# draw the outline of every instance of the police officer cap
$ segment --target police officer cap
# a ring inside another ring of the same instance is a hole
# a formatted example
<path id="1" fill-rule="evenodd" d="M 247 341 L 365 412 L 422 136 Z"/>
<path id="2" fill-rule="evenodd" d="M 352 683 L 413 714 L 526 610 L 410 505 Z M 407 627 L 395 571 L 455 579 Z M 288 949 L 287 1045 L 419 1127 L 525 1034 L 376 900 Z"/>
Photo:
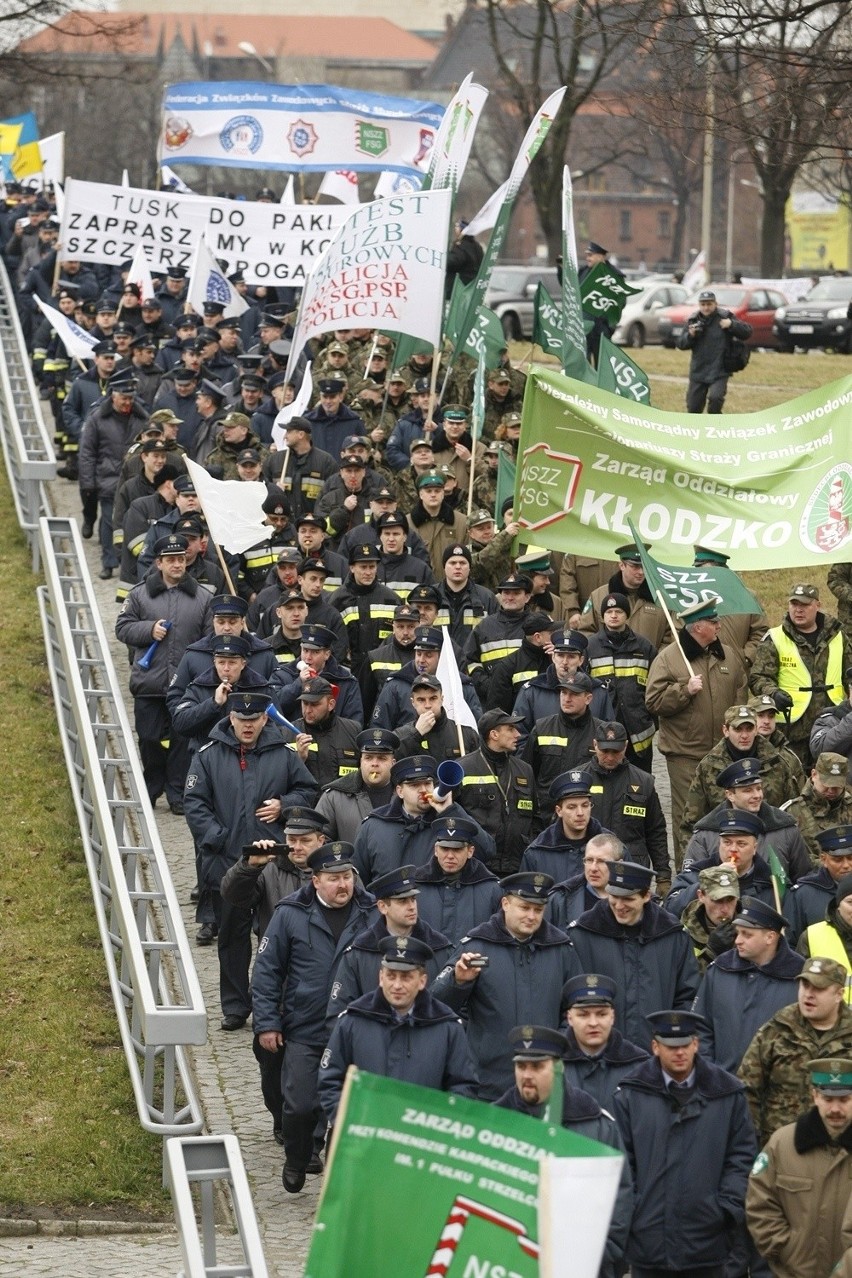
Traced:
<path id="1" fill-rule="evenodd" d="M 105 339 L 96 343 L 92 348 L 92 354 L 98 356 L 115 356 L 116 352 L 116 347 L 113 341 L 109 339 Z"/>
<path id="2" fill-rule="evenodd" d="M 171 375 L 175 383 L 184 385 L 197 380 L 199 375 L 197 371 L 191 369 L 185 366 L 177 365 Z"/>
<path id="3" fill-rule="evenodd" d="M 845 756 L 835 752 L 823 752 L 816 758 L 815 769 L 820 780 L 827 785 L 835 787 L 846 784 L 847 770 L 847 760 Z"/>
<path id="4" fill-rule="evenodd" d="M 832 959 L 817 956 L 806 959 L 798 975 L 797 980 L 806 980 L 818 989 L 827 988 L 832 985 L 845 986 L 848 978 L 847 966 Z"/>
<path id="5" fill-rule="evenodd" d="M 852 826 L 835 826 L 824 830 L 816 834 L 816 839 L 822 852 L 832 856 L 844 857 L 852 855 Z"/>
<path id="6" fill-rule="evenodd" d="M 712 621 L 718 618 L 717 604 L 720 600 L 717 595 L 709 599 L 699 601 L 677 613 L 678 619 L 682 621 L 684 625 L 690 625 L 702 621 Z"/>
<path id="7" fill-rule="evenodd" d="M 638 547 L 636 543 L 628 543 L 616 549 L 615 553 L 619 560 L 624 561 L 641 564 L 641 555 Z M 643 548 L 647 551 L 651 550 L 651 545 L 643 542 Z"/>
<path id="8" fill-rule="evenodd" d="M 415 675 L 411 685 L 413 691 L 419 688 L 426 688 L 433 691 L 442 692 L 442 686 L 439 680 L 435 676 L 423 673 Z"/>
<path id="9" fill-rule="evenodd" d="M 592 693 L 595 686 L 590 676 L 579 670 L 564 676 L 559 680 L 559 686 L 561 691 L 572 691 L 576 693 Z"/>
<path id="10" fill-rule="evenodd" d="M 595 741 L 598 749 L 617 752 L 626 747 L 628 740 L 627 731 L 623 724 L 616 721 L 599 723 L 595 733 Z"/>
<path id="11" fill-rule="evenodd" d="M 335 395 L 340 393 L 346 388 L 346 383 L 343 379 L 332 377 L 325 377 L 318 380 L 318 388 L 321 395 Z"/>
<path id="12" fill-rule="evenodd" d="M 747 704 L 738 704 L 727 708 L 724 715 L 724 724 L 727 726 L 740 726 L 747 723 L 754 726 L 756 722 L 755 712 Z"/>
<path id="13" fill-rule="evenodd" d="M 200 391 L 217 401 L 220 405 L 224 403 L 226 396 L 222 386 L 205 377 L 201 382 Z"/>
<path id="14" fill-rule="evenodd" d="M 766 930 L 781 933 L 788 923 L 783 915 L 774 910 L 771 906 L 755 897 L 746 896 L 741 898 L 741 908 L 734 920 L 734 926 L 754 930 Z"/>
<path id="15" fill-rule="evenodd" d="M 176 492 L 185 496 L 196 496 L 196 491 L 193 479 L 187 474 L 180 474 L 175 482 L 175 488 Z"/>
<path id="16" fill-rule="evenodd" d="M 397 734 L 390 730 L 382 728 L 372 728 L 362 731 L 356 738 L 356 744 L 362 753 L 377 753 L 394 754 L 400 743 Z"/>
<path id="17" fill-rule="evenodd" d="M 413 878 L 416 869 L 415 865 L 405 865 L 376 878 L 368 886 L 368 890 L 378 899 L 408 898 L 419 895 L 419 890 Z"/>
<path id="18" fill-rule="evenodd" d="M 616 984 L 609 976 L 595 973 L 588 973 L 571 978 L 566 983 L 563 990 L 563 1005 L 568 1008 L 578 1005 L 605 1005 L 610 1006 L 614 1003 L 616 995 Z"/>
<path id="19" fill-rule="evenodd" d="M 715 778 L 716 784 L 723 789 L 733 789 L 745 786 L 753 785 L 761 781 L 762 762 L 755 758 L 749 757 L 744 759 L 736 760 L 725 767 Z"/>
<path id="20" fill-rule="evenodd" d="M 565 1035 L 556 1030 L 546 1026 L 522 1025 L 513 1028 L 509 1033 L 508 1040 L 513 1049 L 513 1061 L 534 1060 L 543 1060 L 551 1058 L 562 1058 L 568 1049 L 568 1041 Z"/>
<path id="21" fill-rule="evenodd" d="M 275 387 L 287 384 L 289 380 L 285 368 L 272 374 L 266 381 L 266 389 L 272 391 Z M 305 429 L 305 427 L 301 426 L 293 427 L 292 422 L 297 419 L 292 418 L 285 428 L 285 433 L 287 429 Z M 300 422 L 305 420 L 302 418 L 298 418 Z M 311 433 L 309 429 L 307 433 Z"/>
<path id="22" fill-rule="evenodd" d="M 520 872 L 500 879 L 500 887 L 504 895 L 517 897 L 523 900 L 545 904 L 555 881 L 550 875 L 536 872 Z"/>
<path id="23" fill-rule="evenodd" d="M 304 625 L 300 628 L 301 640 L 301 646 L 318 650 L 331 648 L 334 642 L 334 633 L 328 628 L 318 624 Z"/>
<path id="24" fill-rule="evenodd" d="M 295 522 L 297 527 L 308 525 L 319 528 L 325 533 L 326 527 L 325 522 L 312 512 L 305 512 L 297 517 Z"/>
<path id="25" fill-rule="evenodd" d="M 716 827 L 720 835 L 733 834 L 746 834 L 759 838 L 765 831 L 765 825 L 761 818 L 755 813 L 748 811 L 731 809 L 722 814 Z"/>
<path id="26" fill-rule="evenodd" d="M 173 534 L 171 535 L 162 537 L 155 542 L 154 551 L 155 557 L 175 556 L 185 554 L 187 549 L 188 544 L 185 538 L 178 535 Z"/>
<path id="27" fill-rule="evenodd" d="M 211 649 L 214 656 L 236 656 L 246 658 L 251 654 L 251 644 L 249 640 L 241 635 L 218 635 L 213 637 L 211 644 Z"/>
<path id="28" fill-rule="evenodd" d="M 344 841 L 336 841 L 323 844 L 307 857 L 306 864 L 313 874 L 342 872 L 354 868 L 353 863 L 354 848 L 352 844 Z"/>
<path id="29" fill-rule="evenodd" d="M 450 558 L 459 557 L 463 557 L 470 565 L 472 562 L 472 557 L 471 552 L 466 545 L 458 544 L 448 546 L 444 551 L 442 557 L 442 562 L 445 566 Z"/>
<path id="30" fill-rule="evenodd" d="M 397 621 L 414 622 L 415 624 L 419 622 L 419 612 L 416 607 L 408 604 L 400 604 L 395 607 L 392 620 Z"/>
<path id="31" fill-rule="evenodd" d="M 108 379 L 107 386 L 111 393 L 122 394 L 131 394 L 138 389 L 138 380 L 130 369 L 120 369 Z"/>
<path id="32" fill-rule="evenodd" d="M 289 516 L 290 512 L 289 500 L 284 491 L 274 485 L 268 493 L 262 504 L 263 513 L 285 516 Z M 295 553 L 298 559 L 302 556 L 296 549 Z"/>
<path id="33" fill-rule="evenodd" d="M 586 252 L 587 253 L 597 254 L 605 256 L 607 255 L 609 250 L 605 248 L 595 241 L 590 240 L 587 247 Z"/>
<path id="34" fill-rule="evenodd" d="M 649 867 L 628 861 L 608 862 L 609 877 L 605 889 L 606 893 L 613 896 L 626 897 L 649 892 L 654 871 Z"/>
<path id="35" fill-rule="evenodd" d="M 525 615 L 522 621 L 521 626 L 522 633 L 527 636 L 543 632 L 552 632 L 559 623 L 555 621 L 545 613 L 541 612 L 533 612 Z"/>
<path id="36" fill-rule="evenodd" d="M 416 481 L 416 487 L 418 490 L 426 487 L 439 487 L 443 488 L 445 484 L 444 476 L 438 472 L 433 470 L 419 476 Z"/>
<path id="37" fill-rule="evenodd" d="M 539 573 L 552 575 L 552 567 L 549 552 L 542 547 L 529 547 L 525 552 L 515 558 L 516 569 L 531 573 Z M 506 509 L 511 507 L 514 499 L 508 497 L 501 508 L 501 513 L 505 514 Z"/>
<path id="38" fill-rule="evenodd" d="M 440 817 L 431 824 L 430 833 L 434 836 L 435 842 L 454 847 L 463 847 L 475 842 L 478 832 L 476 823 L 469 819 L 451 816 Z"/>
<path id="39" fill-rule="evenodd" d="M 213 597 L 211 608 L 213 615 L 228 615 L 245 616 L 249 607 L 246 602 L 241 596 L 229 594 L 224 594 Z"/>
<path id="40" fill-rule="evenodd" d="M 630 607 L 628 597 L 622 593 L 614 592 L 605 597 L 601 602 L 600 608 L 601 614 L 609 609 L 616 608 L 629 615 Z"/>
<path id="41" fill-rule="evenodd" d="M 349 564 L 357 563 L 372 562 L 377 563 L 381 557 L 381 550 L 373 543 L 364 542 L 356 545 L 351 549 L 349 556 Z"/>
<path id="42" fill-rule="evenodd" d="M 261 314 L 259 322 L 259 327 L 273 327 L 282 329 L 285 323 L 284 318 L 274 313 L 270 309 Z"/>
<path id="43" fill-rule="evenodd" d="M 270 703 L 271 689 L 268 685 L 261 688 L 255 688 L 251 690 L 232 692 L 228 698 L 228 710 L 239 719 L 248 720 L 255 719 L 266 713 Z"/>
<path id="44" fill-rule="evenodd" d="M 252 465 L 260 463 L 260 456 L 257 450 L 253 448 L 248 448 L 241 451 L 236 458 L 236 465 Z"/>
<path id="45" fill-rule="evenodd" d="M 325 679 L 319 676 L 305 680 L 299 693 L 299 700 L 304 702 L 313 703 L 333 694 L 332 685 Z"/>
<path id="46" fill-rule="evenodd" d="M 117 309 L 116 304 L 109 296 L 103 295 L 98 301 L 96 305 L 96 314 L 115 314 Z"/>
<path id="47" fill-rule="evenodd" d="M 298 567 L 298 574 L 303 575 L 309 572 L 317 572 L 326 576 L 330 575 L 331 570 L 326 565 L 321 558 L 317 557 L 306 558 L 301 560 Z"/>
<path id="48" fill-rule="evenodd" d="M 694 563 L 696 566 L 702 564 L 711 564 L 719 566 L 726 566 L 730 558 L 730 556 L 720 551 L 697 544 L 694 547 Z"/>
<path id="49" fill-rule="evenodd" d="M 713 865 L 700 870 L 698 885 L 701 891 L 713 901 L 732 898 L 739 899 L 740 895 L 739 881 L 734 870 L 729 865 Z"/>
<path id="50" fill-rule="evenodd" d="M 407 597 L 407 603 L 415 605 L 419 603 L 425 604 L 440 605 L 441 601 L 441 597 L 437 588 L 431 585 L 421 585 L 413 588 L 409 593 Z"/>
<path id="51" fill-rule="evenodd" d="M 555 632 L 552 637 L 552 645 L 556 651 L 573 651 L 585 654 L 588 646 L 588 640 L 585 634 L 577 630 L 569 629 Z"/>
<path id="52" fill-rule="evenodd" d="M 295 587 L 281 592 L 274 606 L 277 608 L 291 604 L 305 604 L 307 601 L 299 589 Z M 292 560 L 284 559 L 279 558 L 279 562 L 292 563 Z"/>
<path id="53" fill-rule="evenodd" d="M 414 645 L 415 649 L 438 651 L 442 648 L 442 632 L 439 627 L 429 626 L 418 626 L 415 632 L 415 640 Z"/>
<path id="54" fill-rule="evenodd" d="M 319 832 L 326 833 L 328 824 L 323 816 L 313 809 L 294 805 L 283 813 L 283 826 L 285 833 L 299 834 Z"/>
<path id="55" fill-rule="evenodd" d="M 706 1019 L 698 1014 L 686 1011 L 670 1010 L 656 1012 L 645 1017 L 646 1022 L 650 1026 L 652 1037 L 664 1045 L 674 1047 L 687 1045 L 696 1037 L 701 1029 L 709 1028 Z"/>
<path id="56" fill-rule="evenodd" d="M 410 781 L 428 779 L 434 779 L 437 775 L 438 764 L 434 758 L 428 755 L 418 755 L 399 760 L 395 763 L 391 771 L 391 783 L 395 786 Z"/>
<path id="57" fill-rule="evenodd" d="M 401 528 L 407 531 L 408 527 L 408 522 L 405 516 L 400 512 L 388 512 L 379 517 L 378 524 L 380 533 L 386 529 Z"/>
<path id="58" fill-rule="evenodd" d="M 136 332 L 135 326 L 125 321 L 121 321 L 115 325 L 112 331 L 113 339 L 117 336 L 124 336 L 133 337 Z"/>
<path id="59" fill-rule="evenodd" d="M 822 1058 L 808 1062 L 811 1086 L 818 1091 L 837 1096 L 845 1096 L 852 1095 L 852 1061 L 848 1058 Z"/>
<path id="60" fill-rule="evenodd" d="M 566 797 L 579 797 L 588 796 L 591 792 L 591 777 L 581 769 L 567 771 L 556 777 L 551 784 L 548 792 L 550 801 L 554 803 Z"/>
<path id="61" fill-rule="evenodd" d="M 381 964 L 384 968 L 403 971 L 408 970 L 425 969 L 435 954 L 428 944 L 412 936 L 404 937 L 386 936 L 379 943 L 379 950 L 382 956 Z"/>

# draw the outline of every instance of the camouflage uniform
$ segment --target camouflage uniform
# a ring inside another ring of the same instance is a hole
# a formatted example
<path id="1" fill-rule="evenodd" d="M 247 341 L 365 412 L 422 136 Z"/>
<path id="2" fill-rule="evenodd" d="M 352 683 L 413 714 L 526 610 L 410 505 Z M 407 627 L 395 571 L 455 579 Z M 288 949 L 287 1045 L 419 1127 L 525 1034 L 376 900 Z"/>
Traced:
<path id="1" fill-rule="evenodd" d="M 499 533 L 482 549 L 477 549 L 469 539 L 467 543 L 472 553 L 472 565 L 471 576 L 474 582 L 494 592 L 499 582 L 512 572 L 512 549 L 513 537 L 504 531 Z"/>
<path id="2" fill-rule="evenodd" d="M 702 759 L 698 765 L 687 793 L 681 827 L 684 846 L 688 843 L 696 823 L 725 800 L 725 792 L 716 782 L 717 775 L 734 761 L 728 748 L 728 739 L 723 737 Z M 800 794 L 795 773 L 786 760 L 765 738 L 756 735 L 748 757 L 757 758 L 761 763 L 759 779 L 763 786 L 765 801 L 773 807 L 779 807 Z"/>
<path id="3" fill-rule="evenodd" d="M 484 462 L 483 467 L 474 479 L 473 492 L 474 506 L 489 511 L 489 513 L 496 514 L 497 481 L 497 470 L 491 471 Z"/>
<path id="4" fill-rule="evenodd" d="M 713 926 L 708 923 L 703 903 L 694 898 L 686 907 L 681 917 L 682 924 L 691 939 L 701 975 L 705 972 L 707 967 L 722 953 L 733 946 L 735 931 L 731 922 Z"/>
<path id="5" fill-rule="evenodd" d="M 751 1115 L 761 1147 L 782 1126 L 793 1121 L 811 1106 L 810 1083 L 806 1066 L 810 1060 L 829 1057 L 848 1057 L 852 1052 L 852 1010 L 841 1004 L 838 1021 L 833 1029 L 819 1033 L 802 1015 L 796 1003 L 780 1010 L 756 1033 L 736 1073 L 745 1085 Z"/>
<path id="6" fill-rule="evenodd" d="M 847 787 L 839 799 L 830 803 L 828 800 L 817 795 L 810 780 L 808 780 L 800 796 L 794 799 L 786 805 L 784 810 L 796 821 L 814 865 L 819 866 L 821 850 L 815 836 L 824 830 L 838 826 L 852 824 L 852 791 Z"/>

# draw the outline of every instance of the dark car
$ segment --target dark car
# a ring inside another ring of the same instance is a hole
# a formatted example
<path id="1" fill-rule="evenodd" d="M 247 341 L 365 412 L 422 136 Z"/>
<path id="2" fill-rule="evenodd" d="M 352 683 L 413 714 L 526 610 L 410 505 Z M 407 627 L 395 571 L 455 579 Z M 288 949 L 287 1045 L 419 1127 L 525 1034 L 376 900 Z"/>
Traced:
<path id="1" fill-rule="evenodd" d="M 774 328 L 780 350 L 789 354 L 797 347 L 808 349 L 819 348 L 833 349 L 841 353 L 852 354 L 852 319 L 849 314 L 852 307 L 852 276 L 825 277 L 799 302 L 789 304 L 776 310 Z"/>
<path id="2" fill-rule="evenodd" d="M 507 340 L 518 340 L 532 337 L 534 310 L 534 301 L 538 284 L 542 283 L 552 298 L 559 301 L 561 293 L 556 269 L 544 266 L 538 267 L 507 265 L 498 265 L 492 272 L 483 303 L 499 317 Z"/>
<path id="3" fill-rule="evenodd" d="M 737 318 L 751 325 L 752 333 L 747 343 L 750 347 L 775 347 L 779 342 L 773 330 L 773 321 L 778 308 L 787 306 L 787 299 L 782 293 L 770 288 L 760 286 L 748 287 L 725 284 L 710 284 L 705 286 L 716 294 L 717 305 L 722 309 L 728 310 Z M 665 308 L 658 320 L 658 334 L 662 345 L 669 348 L 675 347 L 690 314 L 697 310 L 698 290 L 685 303 Z"/>

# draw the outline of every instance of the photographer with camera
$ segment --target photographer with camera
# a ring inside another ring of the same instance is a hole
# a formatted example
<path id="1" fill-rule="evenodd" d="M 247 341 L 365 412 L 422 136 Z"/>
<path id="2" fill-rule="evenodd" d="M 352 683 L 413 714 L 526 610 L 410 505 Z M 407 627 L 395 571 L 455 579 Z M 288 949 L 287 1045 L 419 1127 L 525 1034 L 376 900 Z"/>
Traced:
<path id="1" fill-rule="evenodd" d="M 718 307 L 715 293 L 705 289 L 698 296 L 698 310 L 691 315 L 677 343 L 678 349 L 692 351 L 686 402 L 688 413 L 703 413 L 706 402 L 709 414 L 721 414 L 727 390 L 728 378 L 733 370 L 726 358 L 729 354 L 732 337 L 745 341 L 752 333 L 751 325 L 737 319 L 730 311 Z"/>

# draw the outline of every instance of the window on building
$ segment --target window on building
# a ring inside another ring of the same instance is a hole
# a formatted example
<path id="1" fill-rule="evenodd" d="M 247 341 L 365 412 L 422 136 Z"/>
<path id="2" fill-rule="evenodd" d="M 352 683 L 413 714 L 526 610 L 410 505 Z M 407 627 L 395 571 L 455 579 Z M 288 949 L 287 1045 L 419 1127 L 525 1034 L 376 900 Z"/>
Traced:
<path id="1" fill-rule="evenodd" d="M 628 241 L 632 239 L 632 214 L 631 210 L 621 210 L 619 217 L 619 236 L 622 241 Z"/>
<path id="2" fill-rule="evenodd" d="M 660 238 L 668 238 L 671 233 L 671 214 L 669 210 L 662 210 L 658 212 L 658 234 Z"/>

